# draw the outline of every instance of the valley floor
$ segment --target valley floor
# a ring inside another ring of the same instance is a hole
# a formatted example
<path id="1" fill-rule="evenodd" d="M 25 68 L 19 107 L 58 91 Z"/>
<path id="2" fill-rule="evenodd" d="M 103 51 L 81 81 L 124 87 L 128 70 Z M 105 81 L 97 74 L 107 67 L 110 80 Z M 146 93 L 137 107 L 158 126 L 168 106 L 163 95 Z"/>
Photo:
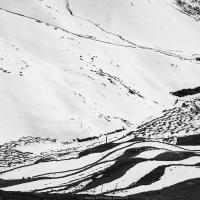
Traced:
<path id="1" fill-rule="evenodd" d="M 134 200 L 170 200 L 174 199 L 179 200 L 199 200 L 200 194 L 199 188 L 200 186 L 200 179 L 195 179 L 193 180 L 189 180 L 159 191 L 155 191 L 142 193 L 127 197 L 119 197 L 103 196 L 99 195 L 97 196 L 79 195 L 57 194 L 49 194 L 41 193 L 43 194 L 16 192 L 10 192 L 0 191 L 0 196 L 1 200 L 14 200 L 12 199 L 19 200 L 69 200 L 83 200 L 94 199 L 105 200 L 109 199 L 112 200 L 117 199 L 121 200 L 125 199 L 129 200 L 133 199 Z"/>
<path id="2" fill-rule="evenodd" d="M 8 199 L 13 197 L 17 198 L 38 199 L 107 199 L 173 199 L 198 199 L 199 193 L 198 189 L 200 182 L 200 135 L 198 132 L 199 128 L 197 122 L 200 114 L 197 108 L 199 99 L 197 98 L 192 101 L 187 101 L 175 108 L 163 111 L 162 115 L 156 118 L 150 120 L 141 125 L 134 131 L 124 129 L 99 137 L 87 138 L 69 143 L 65 143 L 49 138 L 46 139 L 42 138 L 26 137 L 22 138 L 18 141 L 14 141 L 0 146 L 2 156 L 6 156 L 2 160 L 0 168 L 0 182 L 1 196 Z"/>

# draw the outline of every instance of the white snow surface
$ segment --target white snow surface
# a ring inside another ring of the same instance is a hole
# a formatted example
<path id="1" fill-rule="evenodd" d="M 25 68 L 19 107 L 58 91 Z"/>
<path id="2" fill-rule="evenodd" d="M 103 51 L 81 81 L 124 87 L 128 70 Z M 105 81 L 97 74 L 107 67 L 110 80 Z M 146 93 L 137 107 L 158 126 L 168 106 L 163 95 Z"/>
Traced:
<path id="1" fill-rule="evenodd" d="M 178 164 L 189 165 L 199 163 L 200 159 L 200 157 L 193 157 L 184 160 L 178 161 L 152 161 L 142 162 L 133 167 L 129 170 L 121 177 L 120 178 L 108 183 L 106 183 L 103 185 L 103 189 L 102 191 L 102 186 L 97 187 L 94 189 L 88 191 L 85 193 L 93 193 L 95 190 L 95 194 L 100 194 L 103 192 L 108 192 L 112 190 L 118 189 L 122 189 L 127 187 L 132 184 L 137 182 L 139 180 L 144 176 L 149 173 L 156 168 L 163 165 L 167 165 L 171 164 L 175 165 Z M 124 195 L 128 195 L 132 193 L 132 190 L 130 190 L 131 192 Z M 186 175 L 186 179 L 182 178 L 182 179 L 187 180 L 188 175 L 187 177 Z M 178 179 L 176 183 L 177 183 L 181 180 L 179 179 Z M 171 186 L 169 185 L 171 184 L 167 185 L 169 183 L 166 183 L 167 186 Z M 177 176 L 181 176 L 179 173 Z M 194 174 L 193 177 L 194 179 Z M 175 177 L 174 180 L 176 179 Z M 134 191 L 137 189 L 133 190 Z M 144 190 L 147 191 L 149 190 Z M 117 193 L 116 196 L 118 193 L 117 191 Z M 117 185 L 117 189 L 116 187 Z"/>
<path id="2" fill-rule="evenodd" d="M 199 98 L 198 94 L 190 97 L 176 98 L 171 92 L 200 86 L 200 70 L 198 58 L 200 58 L 200 22 L 180 10 L 174 0 L 143 0 L 139 1 L 127 0 L 49 0 L 0 0 L 0 141 L 0 173 L 1 189 L 6 191 L 67 192 L 90 194 L 99 194 L 105 191 L 107 195 L 120 196 L 125 196 L 147 191 L 159 190 L 189 179 L 200 178 L 199 158 L 200 150 L 199 146 L 181 146 L 164 143 L 170 136 L 175 144 L 178 136 L 198 134 L 199 113 L 195 114 L 185 107 L 185 111 L 180 116 L 175 111 L 174 119 L 170 118 L 170 112 L 166 114 L 163 110 L 171 110 L 194 97 Z M 145 176 L 160 166 L 166 166 L 164 174 L 157 180 L 148 185 L 133 186 Z M 167 152 L 171 155 L 167 158 L 173 161 L 158 161 L 155 157 Z M 160 127 L 162 122 L 165 129 L 159 134 L 154 134 L 156 127 Z M 136 129 L 141 141 L 134 140 Z M 98 136 L 83 142 L 79 139 Z M 146 123 L 146 127 L 140 130 L 136 128 Z M 185 115 L 189 116 L 182 121 L 178 117 Z M 55 141 L 48 139 L 44 140 L 40 138 L 55 138 Z M 155 119 L 154 123 L 148 123 L 151 119 Z M 107 176 L 112 172 L 111 180 Z M 129 169 L 123 162 L 128 163 Z M 180 127 L 176 128 L 179 121 Z"/>
<path id="3" fill-rule="evenodd" d="M 199 75 L 200 71 L 199 65 L 193 54 L 198 54 L 200 50 L 198 43 L 200 39 L 199 35 L 200 27 L 199 23 L 183 13 L 177 10 L 173 0 L 167 1 L 152 0 L 148 1 L 96 0 L 71 0 L 67 1 L 73 16 L 66 8 L 66 1 L 46 0 L 40 1 L 0 0 L 0 97 L 1 101 L 0 108 L 0 121 L 1 143 L 17 140 L 23 136 L 37 136 L 57 138 L 63 141 L 103 134 L 122 128 L 131 128 L 165 108 L 170 107 L 175 99 L 169 93 L 183 88 L 196 87 L 200 85 Z M 123 121 L 127 119 L 130 123 Z"/>
<path id="4" fill-rule="evenodd" d="M 163 188 L 168 187 L 170 186 L 189 179 L 199 178 L 200 176 L 200 172 L 199 167 L 189 166 L 171 166 L 167 168 L 166 167 L 165 173 L 159 181 L 155 182 L 150 185 L 145 185 L 136 187 L 131 189 L 123 190 L 119 192 L 115 192 L 114 194 L 111 193 L 108 195 L 124 196 L 132 194 L 136 194 L 142 192 L 159 190 Z"/>

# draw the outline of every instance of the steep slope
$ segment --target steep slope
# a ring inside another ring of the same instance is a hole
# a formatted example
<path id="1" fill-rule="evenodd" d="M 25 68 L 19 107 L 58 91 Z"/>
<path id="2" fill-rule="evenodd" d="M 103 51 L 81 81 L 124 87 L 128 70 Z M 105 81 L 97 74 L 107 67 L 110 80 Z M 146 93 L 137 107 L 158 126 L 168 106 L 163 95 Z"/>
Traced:
<path id="1" fill-rule="evenodd" d="M 10 1 L 6 3 L 1 0 L 1 20 L 5 19 L 1 25 L 1 77 L 2 81 L 1 96 L 1 129 L 2 135 L 1 142 L 9 141 L 12 139 L 17 139 L 23 136 L 32 135 L 55 136 L 63 140 L 86 136 L 88 133 L 96 135 L 118 129 L 126 125 L 121 119 L 129 120 L 133 117 L 131 114 L 138 105 L 146 103 L 140 96 L 134 95 L 135 91 L 132 85 L 121 80 L 120 74 L 125 74 L 125 70 L 121 69 L 122 62 L 113 59 L 125 49 L 117 48 L 118 47 L 127 45 L 117 37 L 110 38 L 110 35 L 102 32 L 90 23 L 75 19 L 67 14 L 64 16 L 39 2 L 35 1 L 21 5 L 23 1 Z M 131 110 L 129 105 L 134 101 L 135 98 L 137 103 Z M 69 18 L 67 25 L 62 22 Z M 127 106 L 121 106 L 122 102 Z M 150 103 L 154 109 L 154 103 Z M 88 35 L 91 31 L 93 35 Z M 103 66 L 106 70 L 102 70 Z"/>
<path id="2" fill-rule="evenodd" d="M 1 92 L 0 117 L 1 143 L 13 140 L 17 140 L 23 136 L 38 136 L 58 138 L 64 141 L 78 138 L 98 135 L 124 128 L 133 128 L 148 117 L 167 107 L 171 106 L 175 98 L 168 93 L 185 88 L 193 88 L 199 86 L 199 62 L 196 58 L 199 53 L 198 43 L 199 39 L 199 23 L 189 16 L 177 10 L 178 6 L 175 1 L 166 2 L 157 0 L 140 2 L 108 1 L 82 1 L 75 0 L 65 1 L 45 0 L 41 1 L 37 0 L 28 1 L 16 0 L 10 0 L 6 1 L 0 0 L 0 62 Z"/>

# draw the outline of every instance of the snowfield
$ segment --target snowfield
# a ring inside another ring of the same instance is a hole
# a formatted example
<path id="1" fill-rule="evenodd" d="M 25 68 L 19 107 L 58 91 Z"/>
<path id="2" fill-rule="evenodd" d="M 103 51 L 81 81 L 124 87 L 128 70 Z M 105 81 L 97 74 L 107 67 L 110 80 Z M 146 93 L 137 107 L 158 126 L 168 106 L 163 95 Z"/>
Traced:
<path id="1" fill-rule="evenodd" d="M 199 86 L 199 62 L 195 60 L 199 53 L 199 23 L 189 16 L 177 10 L 178 6 L 173 0 L 167 1 L 160 1 L 156 0 L 137 2 L 127 1 L 125 4 L 122 0 L 112 1 L 94 1 L 88 0 L 83 2 L 78 0 L 60 1 L 50 0 L 24 2 L 20 0 L 10 0 L 6 1 L 0 0 L 0 17 L 2 21 L 0 25 L 0 50 L 1 56 L 0 61 L 1 93 L 0 118 L 1 122 L 0 129 L 2 133 L 1 143 L 17 140 L 23 136 L 39 136 L 55 138 L 65 141 L 92 136 L 97 136 L 123 128 L 133 128 L 138 124 L 166 108 L 172 107 L 176 99 L 168 93 L 185 88 L 193 88 Z"/>
<path id="2" fill-rule="evenodd" d="M 124 197 L 151 191 L 162 191 L 166 188 L 191 180 L 200 179 L 200 81 L 199 77 L 200 71 L 200 1 L 184 0 L 144 0 L 140 1 L 128 0 L 33 0 L 29 1 L 17 0 L 0 0 L 0 184 L 0 190 L 9 191 L 60 193 L 87 195 L 102 195 L 112 197 Z"/>

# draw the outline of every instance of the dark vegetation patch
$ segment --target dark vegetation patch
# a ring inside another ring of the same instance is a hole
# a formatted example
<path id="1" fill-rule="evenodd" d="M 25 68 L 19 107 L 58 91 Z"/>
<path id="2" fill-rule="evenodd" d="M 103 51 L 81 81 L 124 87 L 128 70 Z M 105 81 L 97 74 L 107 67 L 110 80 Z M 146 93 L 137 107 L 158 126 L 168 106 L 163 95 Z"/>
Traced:
<path id="1" fill-rule="evenodd" d="M 9 73 L 11 72 L 2 68 L 0 68 L 0 72 L 1 71 L 5 73 Z"/>
<path id="2" fill-rule="evenodd" d="M 198 156 L 198 154 L 196 154 L 193 152 L 176 152 L 168 151 L 170 152 L 165 152 L 160 154 L 156 156 L 153 160 L 162 161 L 176 161 L 186 159 L 193 156 Z"/>
<path id="3" fill-rule="evenodd" d="M 131 139 L 126 142 L 144 142 L 148 139 L 141 137 L 137 137 L 132 139 Z"/>
<path id="4" fill-rule="evenodd" d="M 124 126 L 122 129 L 118 129 L 112 132 L 110 132 L 106 135 L 108 135 L 120 132 L 125 130 Z"/>
<path id="5" fill-rule="evenodd" d="M 173 92 L 171 92 L 171 94 L 178 97 L 182 97 L 190 95 L 194 95 L 200 93 L 200 87 L 195 87 L 197 88 L 192 88 L 184 89 Z"/>
<path id="6" fill-rule="evenodd" d="M 73 141 L 83 142 L 90 141 L 100 138 L 96 136 L 92 136 L 94 137 L 89 137 L 80 139 L 80 138 L 73 139 Z M 122 129 L 118 129 L 112 132 L 107 133 L 105 136 L 107 137 L 109 135 L 120 132 L 125 130 L 124 126 Z M 66 141 L 65 145 L 67 143 Z"/>
<path id="7" fill-rule="evenodd" d="M 141 178 L 136 184 L 132 184 L 130 187 L 130 188 L 134 186 L 135 187 L 142 185 L 149 185 L 153 183 L 154 182 L 158 181 L 163 175 L 165 171 L 166 166 L 159 166 L 148 174 Z"/>
<path id="8" fill-rule="evenodd" d="M 97 176 L 92 177 L 93 181 L 94 182 L 89 183 L 84 189 L 84 190 L 88 190 L 112 181 L 117 179 L 124 175 L 127 171 L 128 170 L 133 167 L 137 164 L 141 162 L 145 161 L 148 159 L 140 158 L 135 158 L 133 157 L 146 150 L 147 150 L 147 147 L 143 147 L 145 148 L 140 148 L 130 149 L 126 150 L 122 156 L 118 157 L 117 161 L 113 165 L 108 168 L 104 170 L 102 174 L 103 176 L 99 178 L 96 178 Z"/>
<path id="9" fill-rule="evenodd" d="M 200 163 L 197 163 L 193 166 L 200 166 Z"/>
<path id="10" fill-rule="evenodd" d="M 177 144 L 175 145 L 191 145 L 195 146 L 196 145 L 200 145 L 200 134 L 196 134 L 198 135 L 192 135 L 180 137 L 177 138 Z"/>
<path id="11" fill-rule="evenodd" d="M 98 139 L 98 137 L 96 136 L 92 137 L 89 137 L 81 139 L 78 139 L 77 137 L 77 141 L 80 142 L 90 141 L 96 139 Z"/>
<path id="12" fill-rule="evenodd" d="M 169 187 L 165 188 L 161 190 L 153 191 L 146 192 L 128 196 L 123 198 L 123 197 L 104 196 L 102 195 L 87 195 L 65 194 L 57 194 L 37 193 L 13 192 L 1 191 L 0 189 L 0 199 L 3 200 L 84 200 L 93 199 L 104 200 L 108 199 L 113 200 L 120 200 L 124 199 L 133 200 L 199 200 L 200 194 L 200 179 L 192 179 L 185 181 Z"/>
<path id="13" fill-rule="evenodd" d="M 0 199 L 3 200 L 83 200 L 90 199 L 94 199 L 96 198 L 89 195 L 82 195 L 64 194 L 52 194 L 42 193 L 24 192 L 13 192 L 1 191 L 0 189 Z M 100 198 L 99 198 L 97 199 L 102 199 Z M 103 197 L 102 198 L 103 200 Z"/>
<path id="14" fill-rule="evenodd" d="M 45 162 L 49 162 L 53 160 L 52 158 L 42 158 L 38 159 L 38 160 L 33 163 L 35 164 L 44 163 Z"/>
<path id="15" fill-rule="evenodd" d="M 165 188 L 161 190 L 153 191 L 146 192 L 134 195 L 132 195 L 128 196 L 128 199 L 143 200 L 199 200 L 200 198 L 200 189 L 199 191 L 200 185 L 200 179 L 192 179 L 185 181 L 169 187 Z"/>
<path id="16" fill-rule="evenodd" d="M 176 0 L 177 4 L 181 7 L 185 14 L 189 15 L 190 16 L 196 16 L 196 17 L 200 15 L 200 2 L 197 0 L 191 0 L 188 2 L 184 0 Z"/>
<path id="17" fill-rule="evenodd" d="M 93 153 L 100 153 L 111 149 L 121 144 L 119 143 L 115 143 L 109 142 L 111 143 L 106 143 L 92 148 L 84 150 L 85 151 L 80 152 L 79 157 L 85 156 L 90 154 Z"/>
<path id="18" fill-rule="evenodd" d="M 148 159 L 138 158 L 134 158 L 134 156 L 135 156 L 142 152 L 153 148 L 151 147 L 144 147 L 140 148 L 134 148 L 126 150 L 122 156 L 118 157 L 118 158 L 114 165 L 104 170 L 98 171 L 97 173 L 93 174 L 85 179 L 68 185 L 63 189 L 60 189 L 60 191 L 75 187 L 82 183 L 84 181 L 86 181 L 92 179 L 92 182 L 90 183 L 82 189 L 78 190 L 76 190 L 76 193 L 79 192 L 88 190 L 96 187 L 102 185 L 102 189 L 103 189 L 103 185 L 108 182 L 112 181 L 123 176 L 126 172 L 128 170 L 132 167 L 136 165 L 136 164 L 147 160 Z M 47 188 L 50 189 L 52 188 Z"/>
<path id="19" fill-rule="evenodd" d="M 44 179 L 51 179 L 47 177 L 48 178 L 43 177 L 37 178 L 26 177 L 28 178 L 16 179 L 9 179 L 11 180 L 0 179 L 0 188 L 2 188 L 16 185 L 25 183 L 30 182 L 32 182 Z"/>

